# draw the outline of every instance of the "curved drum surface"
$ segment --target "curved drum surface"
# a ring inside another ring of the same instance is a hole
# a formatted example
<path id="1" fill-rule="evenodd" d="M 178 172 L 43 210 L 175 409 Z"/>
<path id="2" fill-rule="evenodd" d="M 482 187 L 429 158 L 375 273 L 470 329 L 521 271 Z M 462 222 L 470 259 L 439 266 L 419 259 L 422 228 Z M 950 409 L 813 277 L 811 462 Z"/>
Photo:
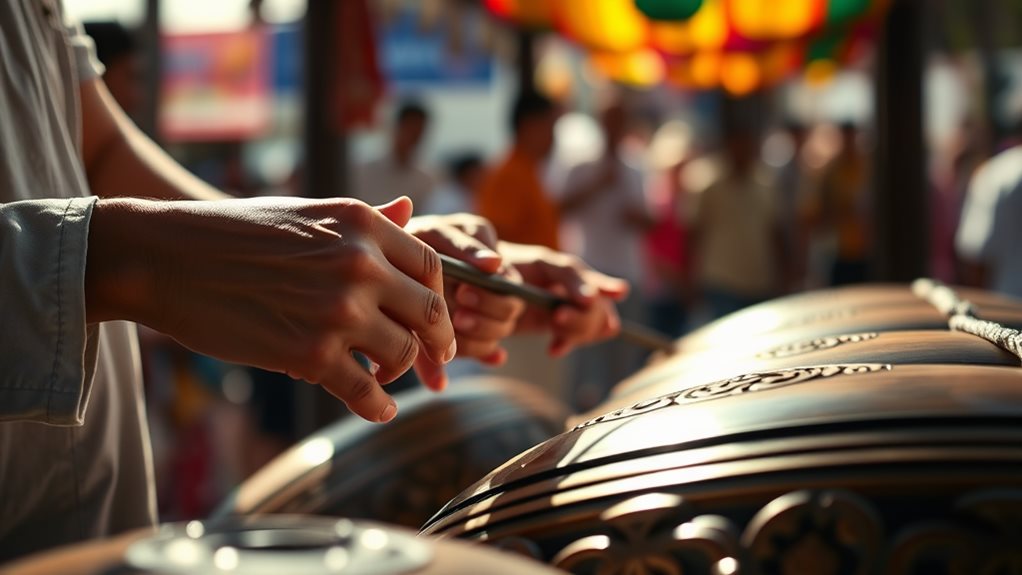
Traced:
<path id="1" fill-rule="evenodd" d="M 370 522 L 291 516 L 276 516 L 260 518 L 246 518 L 225 523 L 191 523 L 167 525 L 154 532 L 146 530 L 103 541 L 82 544 L 59 550 L 46 552 L 5 567 L 2 571 L 9 575 L 209 575 L 217 574 L 256 575 L 474 575 L 481 573 L 500 575 L 553 575 L 561 572 L 525 559 L 465 543 L 417 537 L 413 532 Z"/>
<path id="2" fill-rule="evenodd" d="M 763 338 L 737 346 L 695 353 L 678 354 L 646 367 L 614 387 L 611 397 L 593 412 L 577 416 L 569 421 L 570 425 L 631 404 L 640 400 L 703 383 L 735 377 L 746 373 L 779 370 L 798 366 L 844 363 L 930 364 L 1019 365 L 1018 358 L 986 340 L 966 333 L 934 330 L 917 331 L 879 331 L 853 332 L 793 341 L 773 346 L 756 344 L 764 342 Z M 765 343 L 776 343 L 772 338 Z"/>
<path id="3" fill-rule="evenodd" d="M 439 395 L 424 389 L 398 395 L 399 415 L 385 426 L 351 417 L 319 431 L 277 458 L 244 482 L 214 516 L 285 513 L 366 518 L 409 527 L 417 527 L 458 492 L 512 456 L 562 431 L 568 410 L 538 387 L 506 378 L 482 377 L 460 379 Z"/>
<path id="4" fill-rule="evenodd" d="M 715 321 L 679 339 L 677 346 L 682 351 L 696 351 L 732 346 L 737 341 L 773 333 L 803 331 L 790 340 L 847 333 L 851 330 L 872 330 L 947 329 L 946 316 L 938 312 L 931 304 L 915 293 L 910 286 L 901 284 L 871 284 L 813 291 L 779 298 L 749 307 Z M 986 291 L 968 288 L 953 288 L 959 297 L 974 303 L 981 317 L 1022 328 L 1022 301 Z M 824 328 L 810 329 L 820 324 L 837 326 L 839 332 L 829 332 Z"/>
<path id="5" fill-rule="evenodd" d="M 844 363 L 754 373 L 671 392 L 595 417 L 507 462 L 450 503 L 425 525 L 423 533 L 475 539 L 520 550 L 574 573 L 626 574 L 661 573 L 994 573 L 1002 561 L 1017 557 L 1017 528 L 1022 519 L 1022 371 L 1016 367 L 953 365 L 895 365 L 884 363 Z"/>

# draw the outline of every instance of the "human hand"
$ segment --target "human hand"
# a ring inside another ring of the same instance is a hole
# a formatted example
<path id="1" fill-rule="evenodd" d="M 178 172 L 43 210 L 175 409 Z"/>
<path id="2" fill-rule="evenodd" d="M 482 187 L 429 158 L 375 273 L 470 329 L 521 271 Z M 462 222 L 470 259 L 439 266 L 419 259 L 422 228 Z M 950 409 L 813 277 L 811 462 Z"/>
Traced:
<path id="1" fill-rule="evenodd" d="M 573 305 L 563 305 L 552 311 L 531 307 L 519 320 L 518 331 L 548 330 L 553 336 L 548 352 L 555 356 L 564 356 L 576 346 L 611 338 L 620 330 L 620 322 L 614 302 L 622 299 L 628 294 L 628 282 L 595 271 L 578 257 L 543 247 L 501 242 L 498 248 L 505 261 L 519 272 L 526 283 L 548 290 L 568 299 Z"/>
<path id="2" fill-rule="evenodd" d="M 377 209 L 352 199 L 259 198 L 210 202 L 155 202 L 140 200 L 99 200 L 92 216 L 86 272 L 87 319 L 91 322 L 113 319 L 131 319 L 168 334 L 195 351 L 229 361 L 280 372 L 322 385 L 365 420 L 384 422 L 396 415 L 396 404 L 381 386 L 399 377 L 422 353 L 437 365 L 448 362 L 456 353 L 455 335 L 444 299 L 441 264 L 435 251 L 400 228 L 410 219 L 412 203 L 405 197 Z M 359 365 L 351 353 L 358 351 L 379 365 L 372 373 Z M 424 384 L 436 387 L 439 382 L 428 379 Z"/>
<path id="3" fill-rule="evenodd" d="M 487 290 L 445 278 L 445 296 L 456 334 L 459 356 L 471 357 L 490 365 L 499 365 L 506 361 L 507 353 L 499 342 L 515 331 L 518 321 L 525 308 L 525 303 L 515 297 L 498 295 Z M 457 214 L 445 216 L 424 216 L 413 218 L 404 228 L 441 253 L 467 262 L 486 273 L 497 273 L 516 281 L 522 281 L 517 271 L 504 263 L 501 255 L 495 251 L 497 246 L 496 232 L 485 218 L 469 214 Z M 420 376 L 431 376 L 441 368 L 426 357 L 414 365 Z"/>

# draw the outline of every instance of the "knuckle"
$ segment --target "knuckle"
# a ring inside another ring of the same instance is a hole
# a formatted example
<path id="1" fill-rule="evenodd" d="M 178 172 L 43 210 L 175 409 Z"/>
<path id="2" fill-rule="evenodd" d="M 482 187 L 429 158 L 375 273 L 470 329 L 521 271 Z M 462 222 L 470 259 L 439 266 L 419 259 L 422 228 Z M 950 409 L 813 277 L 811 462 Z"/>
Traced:
<path id="1" fill-rule="evenodd" d="M 353 199 L 346 199 L 341 204 L 344 221 L 350 226 L 356 230 L 365 232 L 371 230 L 375 216 L 373 208 L 363 202 Z"/>
<path id="2" fill-rule="evenodd" d="M 418 354 L 418 345 L 414 337 L 409 332 L 406 336 L 398 358 L 398 367 L 404 370 L 411 366 L 414 362 Z"/>
<path id="3" fill-rule="evenodd" d="M 431 290 L 426 290 L 425 310 L 426 316 L 426 323 L 431 326 L 436 325 L 440 322 L 445 312 L 445 306 L 442 296 Z"/>
<path id="4" fill-rule="evenodd" d="M 342 293 L 335 299 L 330 308 L 330 319 L 332 325 L 345 326 L 350 326 L 354 324 L 358 324 L 362 318 L 362 311 L 361 307 L 355 298 L 350 294 L 346 293 Z"/>
<path id="5" fill-rule="evenodd" d="M 377 274 L 379 266 L 376 256 L 368 246 L 360 242 L 351 242 L 343 245 L 339 250 L 337 255 L 340 272 L 343 277 L 354 279 L 359 279 L 373 277 Z"/>
<path id="6" fill-rule="evenodd" d="M 350 384 L 345 391 L 344 398 L 346 402 L 359 403 L 371 397 L 377 385 L 376 381 L 366 375 L 358 375 Z"/>
<path id="7" fill-rule="evenodd" d="M 442 266 L 440 258 L 436 251 L 429 247 L 423 244 L 422 248 L 423 258 L 423 271 L 424 277 L 428 280 L 441 280 Z"/>

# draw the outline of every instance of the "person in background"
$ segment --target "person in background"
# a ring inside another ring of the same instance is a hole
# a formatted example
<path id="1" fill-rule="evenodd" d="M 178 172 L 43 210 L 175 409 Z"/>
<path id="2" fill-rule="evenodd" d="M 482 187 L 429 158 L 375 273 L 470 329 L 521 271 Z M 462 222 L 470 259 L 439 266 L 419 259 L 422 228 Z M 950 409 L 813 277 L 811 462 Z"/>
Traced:
<path id="1" fill-rule="evenodd" d="M 836 286 L 865 282 L 868 278 L 868 256 L 870 249 L 869 239 L 871 235 L 870 180 L 869 162 L 859 140 L 860 132 L 856 124 L 849 121 L 840 125 L 841 145 L 838 153 L 823 170 L 816 199 L 809 204 L 808 216 L 811 226 L 835 230 L 837 238 L 837 252 L 831 268 L 830 285 Z"/>
<path id="2" fill-rule="evenodd" d="M 513 105 L 510 121 L 513 137 L 511 150 L 505 158 L 483 178 L 478 197 L 479 214 L 492 222 L 500 237 L 508 241 L 546 246 L 557 250 L 560 218 L 557 207 L 542 180 L 542 170 L 554 145 L 554 127 L 559 113 L 553 102 L 540 94 L 528 93 L 519 96 Z"/>
<path id="3" fill-rule="evenodd" d="M 1017 144 L 994 156 L 979 168 L 970 182 L 955 240 L 956 250 L 963 263 L 963 278 L 968 284 L 986 287 L 1011 296 L 1022 298 L 1022 259 L 1017 251 L 1022 244 L 1022 150 L 1022 144 Z"/>
<path id="4" fill-rule="evenodd" d="M 355 171 L 353 196 L 371 205 L 383 204 L 402 196 L 408 196 L 416 206 L 422 207 L 426 205 L 433 191 L 434 185 L 433 179 L 416 164 L 416 156 L 429 124 L 429 114 L 424 104 L 409 99 L 398 106 L 393 123 L 388 151 L 382 157 L 358 166 Z"/>
<path id="5" fill-rule="evenodd" d="M 576 227 L 581 245 L 581 257 L 596 269 L 627 280 L 634 285 L 641 283 L 643 274 L 642 242 L 645 232 L 652 228 L 654 222 L 646 202 L 643 178 L 640 172 L 623 161 L 620 147 L 628 131 L 628 115 L 622 104 L 615 102 L 605 107 L 599 116 L 604 139 L 604 150 L 599 158 L 576 166 L 568 174 L 558 205 L 564 223 Z M 641 363 L 643 351 L 629 343 L 618 340 L 605 342 L 576 352 L 573 399 L 577 409 L 589 409 L 603 399 L 610 386 L 632 373 Z M 634 292 L 618 305 L 622 318 L 644 324 L 644 304 L 639 293 Z"/>
<path id="6" fill-rule="evenodd" d="M 728 165 L 721 176 L 698 195 L 694 202 L 693 218 L 701 287 L 714 319 L 778 295 L 782 275 L 780 249 L 782 238 L 779 222 L 777 192 L 759 165 L 757 139 L 747 127 L 731 125 L 724 138 Z"/>
<path id="7" fill-rule="evenodd" d="M 140 112 L 142 103 L 142 62 L 135 39 L 132 33 L 117 21 L 97 21 L 83 23 L 84 31 L 95 41 L 97 58 L 104 67 L 103 80 L 114 99 L 131 118 Z"/>
<path id="8" fill-rule="evenodd" d="M 448 164 L 448 181 L 445 185 L 438 187 L 427 204 L 423 213 L 436 214 L 476 213 L 475 195 L 481 183 L 484 173 L 484 167 L 482 159 L 479 155 L 473 152 L 467 152 L 453 157 Z"/>

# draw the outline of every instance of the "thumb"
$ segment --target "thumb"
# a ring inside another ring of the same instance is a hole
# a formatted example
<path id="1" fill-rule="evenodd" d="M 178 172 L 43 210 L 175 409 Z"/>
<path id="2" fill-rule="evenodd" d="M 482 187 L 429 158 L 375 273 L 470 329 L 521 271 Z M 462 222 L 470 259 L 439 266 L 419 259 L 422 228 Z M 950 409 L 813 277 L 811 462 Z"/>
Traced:
<path id="1" fill-rule="evenodd" d="M 388 219 L 400 227 L 404 227 L 411 218 L 413 210 L 413 204 L 410 198 L 406 196 L 402 196 L 394 200 L 385 204 L 376 207 L 377 210 Z"/>

